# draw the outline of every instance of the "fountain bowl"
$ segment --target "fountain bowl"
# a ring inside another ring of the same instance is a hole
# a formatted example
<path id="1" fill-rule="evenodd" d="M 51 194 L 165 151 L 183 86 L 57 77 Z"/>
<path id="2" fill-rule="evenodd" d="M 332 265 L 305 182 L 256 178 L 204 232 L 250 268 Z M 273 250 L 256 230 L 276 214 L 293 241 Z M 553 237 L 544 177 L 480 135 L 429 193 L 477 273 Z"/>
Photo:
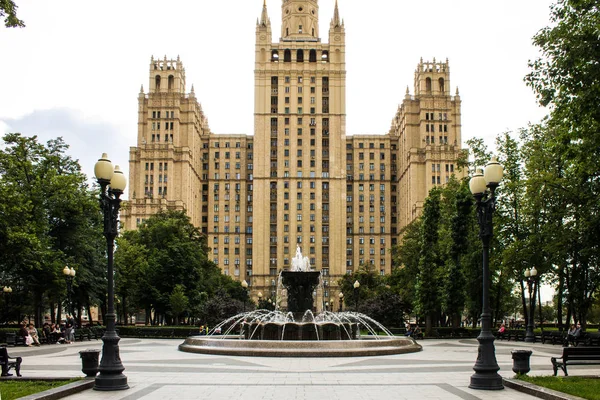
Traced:
<path id="1" fill-rule="evenodd" d="M 250 340 L 240 339 L 238 335 L 226 335 L 224 336 L 195 336 L 189 337 L 179 346 L 179 350 L 185 352 L 215 355 L 250 356 L 255 357 L 346 357 L 379 356 L 409 353 L 421 351 L 422 347 L 413 339 L 408 337 L 385 336 L 377 338 L 369 336 L 364 336 L 356 340 L 328 340 L 316 341 L 294 340 Z"/>

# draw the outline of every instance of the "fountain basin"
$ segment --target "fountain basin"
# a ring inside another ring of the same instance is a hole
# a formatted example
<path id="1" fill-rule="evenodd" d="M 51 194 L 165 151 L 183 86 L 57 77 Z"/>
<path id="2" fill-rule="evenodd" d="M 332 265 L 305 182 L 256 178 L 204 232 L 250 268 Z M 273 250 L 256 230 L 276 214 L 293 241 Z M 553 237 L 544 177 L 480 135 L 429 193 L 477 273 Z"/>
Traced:
<path id="1" fill-rule="evenodd" d="M 376 356 L 410 353 L 421 351 L 422 347 L 412 338 L 387 336 L 381 337 L 364 336 L 356 340 L 327 340 L 323 341 L 249 340 L 240 339 L 238 335 L 227 335 L 225 336 L 195 336 L 189 337 L 179 346 L 179 350 L 185 352 L 205 354 L 262 357 L 343 357 Z"/>

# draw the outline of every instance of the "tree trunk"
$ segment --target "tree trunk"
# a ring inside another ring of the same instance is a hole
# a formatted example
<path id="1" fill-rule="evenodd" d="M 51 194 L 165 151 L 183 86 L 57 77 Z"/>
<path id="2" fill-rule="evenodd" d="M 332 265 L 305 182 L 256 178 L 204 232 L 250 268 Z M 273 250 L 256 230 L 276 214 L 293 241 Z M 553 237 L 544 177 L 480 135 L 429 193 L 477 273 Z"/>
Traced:
<path id="1" fill-rule="evenodd" d="M 39 289 L 34 291 L 34 322 L 35 326 L 39 328 L 39 327 L 43 326 L 42 309 L 42 293 Z"/>
<path id="2" fill-rule="evenodd" d="M 127 326 L 129 322 L 128 318 L 127 307 L 127 301 L 126 296 L 122 296 L 122 304 L 123 320 L 124 318 L 123 325 L 126 326 Z"/>
<path id="3" fill-rule="evenodd" d="M 428 312 L 430 313 L 427 313 L 425 321 L 425 333 L 427 337 L 431 337 L 432 335 L 432 322 L 433 318 L 432 316 L 432 312 Z"/>
<path id="4" fill-rule="evenodd" d="M 528 315 L 526 298 L 525 293 L 525 288 L 524 283 L 521 279 L 520 283 L 521 289 L 521 297 L 523 310 L 523 314 L 526 325 L 528 320 L 529 321 Z"/>
<path id="5" fill-rule="evenodd" d="M 538 279 L 536 286 L 536 290 L 538 298 L 538 309 L 539 315 L 540 327 L 543 334 L 544 329 L 543 326 L 542 301 L 541 303 L 541 292 L 539 282 L 539 280 Z"/>
<path id="6" fill-rule="evenodd" d="M 61 302 L 60 299 L 57 305 L 56 320 L 56 324 L 60 324 L 62 319 L 62 309 Z"/>
<path id="7" fill-rule="evenodd" d="M 56 323 L 55 305 L 53 302 L 50 302 L 49 305 L 50 309 L 50 313 L 51 323 Z"/>
<path id="8" fill-rule="evenodd" d="M 88 318 L 88 322 L 91 327 L 93 325 L 93 321 L 91 311 L 91 307 L 89 301 L 86 303 L 86 307 Z"/>
<path id="9" fill-rule="evenodd" d="M 564 279 L 564 266 L 560 266 L 558 271 L 559 279 L 559 283 L 557 297 L 557 314 L 558 326 L 559 332 L 563 332 L 564 328 L 563 323 L 563 301 Z"/>

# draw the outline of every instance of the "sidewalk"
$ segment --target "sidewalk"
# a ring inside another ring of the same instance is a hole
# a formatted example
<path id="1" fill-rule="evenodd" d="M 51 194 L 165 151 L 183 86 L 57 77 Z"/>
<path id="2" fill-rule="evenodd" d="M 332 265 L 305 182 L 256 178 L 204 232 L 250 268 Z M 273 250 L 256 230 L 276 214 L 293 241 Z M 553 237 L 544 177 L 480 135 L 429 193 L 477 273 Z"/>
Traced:
<path id="1" fill-rule="evenodd" d="M 67 399 L 191 399 L 198 398 L 225 399 L 242 398 L 246 400 L 263 399 L 314 399 L 321 398 L 345 400 L 362 399 L 466 399 L 529 399 L 534 398 L 508 388 L 501 391 L 478 391 L 467 388 L 477 354 L 477 340 L 423 340 L 423 352 L 392 356 L 348 358 L 258 358 L 202 355 L 179 352 L 176 348 L 183 340 L 122 339 L 120 344 L 121 356 L 130 385 L 130 390 L 115 392 L 97 392 L 89 390 Z M 11 356 L 23 356 L 22 372 L 25 377 L 44 376 L 83 377 L 78 351 L 86 349 L 101 349 L 101 340 L 67 345 L 50 345 L 39 348 L 9 348 Z M 531 359 L 532 375 L 552 375 L 550 357 L 560 355 L 562 347 L 557 346 L 496 341 L 496 351 L 501 376 L 513 377 L 511 349 L 532 349 L 534 353 Z M 569 371 L 575 375 L 600 374 L 600 369 L 581 367 Z"/>

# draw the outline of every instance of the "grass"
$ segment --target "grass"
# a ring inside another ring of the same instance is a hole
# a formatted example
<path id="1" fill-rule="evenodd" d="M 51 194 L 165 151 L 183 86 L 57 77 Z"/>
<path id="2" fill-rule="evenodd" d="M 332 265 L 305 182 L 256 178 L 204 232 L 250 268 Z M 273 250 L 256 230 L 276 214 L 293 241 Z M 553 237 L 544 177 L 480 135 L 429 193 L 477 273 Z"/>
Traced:
<path id="1" fill-rule="evenodd" d="M 555 377 L 551 376 L 535 377 L 520 375 L 517 379 L 550 389 L 591 400 L 600 400 L 600 379 L 596 378 L 572 377 Z"/>
<path id="2" fill-rule="evenodd" d="M 30 381 L 24 380 L 4 381 L 0 381 L 0 398 L 3 400 L 11 400 L 48 390 L 74 382 L 80 379 L 70 379 L 72 380 L 50 381 Z"/>

